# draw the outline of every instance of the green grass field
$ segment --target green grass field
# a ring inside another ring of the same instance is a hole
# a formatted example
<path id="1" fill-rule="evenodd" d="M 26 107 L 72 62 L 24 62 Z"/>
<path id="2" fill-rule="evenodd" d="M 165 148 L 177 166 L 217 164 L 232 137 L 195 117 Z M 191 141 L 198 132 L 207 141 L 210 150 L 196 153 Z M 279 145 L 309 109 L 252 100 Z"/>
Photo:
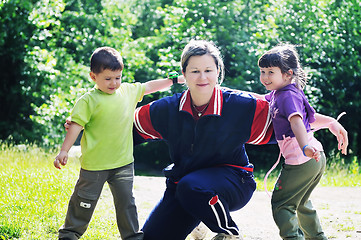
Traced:
<path id="1" fill-rule="evenodd" d="M 38 239 L 42 240 L 57 239 L 57 230 L 63 223 L 65 217 L 68 201 L 78 176 L 79 166 L 77 159 L 70 160 L 68 165 L 61 170 L 55 169 L 52 164 L 56 153 L 52 152 L 47 152 L 40 148 L 33 146 L 8 146 L 1 143 L 0 150 L 0 239 Z M 321 183 L 321 186 L 360 186 L 361 180 L 360 168 L 355 158 L 352 164 L 345 164 L 342 162 L 331 161 Z M 96 212 L 93 217 L 91 224 L 91 231 L 87 231 L 82 239 L 96 240 L 97 239 L 117 239 L 118 233 L 115 222 L 114 217 L 107 219 L 100 219 Z M 270 192 L 279 169 L 278 167 L 270 176 L 267 184 Z M 256 173 L 256 179 L 258 183 L 258 190 L 263 190 L 263 173 Z M 142 212 L 142 206 L 138 206 L 138 211 Z"/>

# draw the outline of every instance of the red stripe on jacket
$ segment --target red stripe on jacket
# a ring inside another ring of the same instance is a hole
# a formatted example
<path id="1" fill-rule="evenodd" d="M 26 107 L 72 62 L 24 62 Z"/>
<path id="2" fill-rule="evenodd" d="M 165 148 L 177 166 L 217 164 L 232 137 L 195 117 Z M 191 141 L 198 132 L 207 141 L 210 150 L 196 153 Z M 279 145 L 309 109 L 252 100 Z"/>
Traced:
<path id="1" fill-rule="evenodd" d="M 134 124 L 138 132 L 145 140 L 150 139 L 162 139 L 162 136 L 156 131 L 152 125 L 150 115 L 150 107 L 151 103 L 146 105 L 145 105 L 136 109 L 134 119 Z"/>
<path id="2" fill-rule="evenodd" d="M 270 115 L 269 112 L 269 104 L 266 100 L 257 99 L 256 109 L 255 112 L 250 137 L 247 143 L 260 145 L 263 144 L 267 144 L 270 140 L 272 136 L 273 132 L 272 120 Z"/>

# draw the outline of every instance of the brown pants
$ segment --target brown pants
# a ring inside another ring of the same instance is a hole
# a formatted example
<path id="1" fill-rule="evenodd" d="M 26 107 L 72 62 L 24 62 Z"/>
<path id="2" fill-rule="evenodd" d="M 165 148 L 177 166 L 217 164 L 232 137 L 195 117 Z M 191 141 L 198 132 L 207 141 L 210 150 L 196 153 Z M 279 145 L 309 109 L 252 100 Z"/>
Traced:
<path id="1" fill-rule="evenodd" d="M 59 230 L 59 239 L 65 238 L 75 240 L 79 239 L 84 233 L 88 226 L 105 182 L 108 182 L 111 191 L 113 196 L 116 211 L 117 225 L 122 239 L 127 240 L 143 240 L 143 233 L 139 231 L 139 226 L 136 207 L 132 191 L 133 187 L 134 169 L 134 165 L 132 162 L 131 164 L 115 169 L 99 171 L 89 171 L 82 169 L 80 170 L 80 174 L 73 193 L 69 202 L 65 223 Z"/>

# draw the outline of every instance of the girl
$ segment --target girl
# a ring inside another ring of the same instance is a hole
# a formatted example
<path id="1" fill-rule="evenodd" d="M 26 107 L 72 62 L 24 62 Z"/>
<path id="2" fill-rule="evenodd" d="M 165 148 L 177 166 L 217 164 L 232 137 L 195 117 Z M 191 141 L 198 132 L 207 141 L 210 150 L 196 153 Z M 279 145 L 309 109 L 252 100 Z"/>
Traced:
<path id="1" fill-rule="evenodd" d="M 270 112 L 272 119 L 276 138 L 281 152 L 285 159 L 285 163 L 278 178 L 271 200 L 273 215 L 275 221 L 280 231 L 280 236 L 284 239 L 327 239 L 322 230 L 319 219 L 316 212 L 313 208 L 309 198 L 312 192 L 319 182 L 326 166 L 326 160 L 322 145 L 313 135 L 310 127 L 318 127 L 313 124 L 318 116 L 308 102 L 303 91 L 307 81 L 307 77 L 300 64 L 298 55 L 293 45 L 284 44 L 273 48 L 260 57 L 258 64 L 260 68 L 260 80 L 267 90 L 273 91 L 265 96 L 266 100 L 270 102 Z M 331 127 L 335 121 L 333 118 L 323 118 L 322 124 L 318 121 L 318 125 L 325 125 Z M 343 148 L 341 153 L 346 154 L 346 148 Z"/>

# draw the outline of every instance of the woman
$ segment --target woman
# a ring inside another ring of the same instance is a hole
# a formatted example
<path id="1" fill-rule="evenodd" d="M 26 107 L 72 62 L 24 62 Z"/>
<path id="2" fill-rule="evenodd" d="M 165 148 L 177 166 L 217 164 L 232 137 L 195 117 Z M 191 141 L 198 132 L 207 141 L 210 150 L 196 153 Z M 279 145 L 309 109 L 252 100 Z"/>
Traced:
<path id="1" fill-rule="evenodd" d="M 256 184 L 253 175 L 253 165 L 249 163 L 244 147 L 244 143 L 259 144 L 266 144 L 275 140 L 272 136 L 273 132 L 268 112 L 268 103 L 260 99 L 256 99 L 249 94 L 219 88 L 224 76 L 223 62 L 217 48 L 209 42 L 192 40 L 185 48 L 182 54 L 181 61 L 182 72 L 185 78 L 188 88 L 185 92 L 161 99 L 139 108 L 135 115 L 135 126 L 137 130 L 135 140 L 140 141 L 163 140 L 167 142 L 173 164 L 165 170 L 167 187 L 164 196 L 152 212 L 143 227 L 144 235 L 144 240 L 184 240 L 187 236 L 201 221 L 211 230 L 218 234 L 212 239 L 241 239 L 240 232 L 236 224 L 229 215 L 231 211 L 239 210 L 247 204 L 256 188 Z M 339 123 L 333 122 L 330 126 L 330 130 L 336 135 L 345 152 L 347 146 L 347 133 Z M 316 123 L 321 124 L 330 123 L 333 119 L 317 114 Z"/>

